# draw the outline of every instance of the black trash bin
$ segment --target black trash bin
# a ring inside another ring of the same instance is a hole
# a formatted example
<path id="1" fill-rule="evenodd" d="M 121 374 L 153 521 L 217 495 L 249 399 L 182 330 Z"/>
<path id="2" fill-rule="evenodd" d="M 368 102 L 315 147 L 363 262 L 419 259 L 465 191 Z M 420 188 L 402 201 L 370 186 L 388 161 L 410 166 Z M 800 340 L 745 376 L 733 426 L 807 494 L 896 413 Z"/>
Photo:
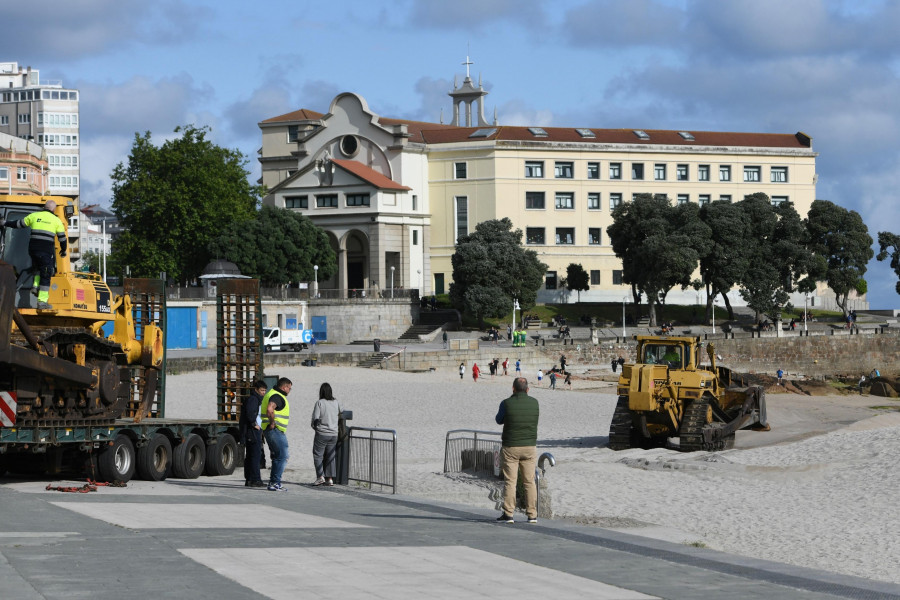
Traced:
<path id="1" fill-rule="evenodd" d="M 381 344 L 381 340 L 377 337 L 374 341 L 374 351 L 376 352 L 380 352 Z"/>
<path id="2" fill-rule="evenodd" d="M 349 433 L 346 421 L 352 420 L 354 412 L 345 410 L 339 414 L 338 438 L 335 450 L 336 483 L 343 485 L 347 484 L 349 480 Z"/>

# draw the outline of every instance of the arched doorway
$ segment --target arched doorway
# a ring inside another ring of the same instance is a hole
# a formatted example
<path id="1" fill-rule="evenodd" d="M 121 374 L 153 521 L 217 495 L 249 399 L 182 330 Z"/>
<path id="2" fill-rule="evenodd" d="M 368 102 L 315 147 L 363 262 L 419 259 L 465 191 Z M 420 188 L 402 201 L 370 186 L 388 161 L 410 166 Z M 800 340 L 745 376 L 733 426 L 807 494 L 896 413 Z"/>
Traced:
<path id="1" fill-rule="evenodd" d="M 367 289 L 369 276 L 368 269 L 368 241 L 362 232 L 353 231 L 348 233 L 345 239 L 345 243 L 347 274 L 347 285 L 348 289 Z"/>

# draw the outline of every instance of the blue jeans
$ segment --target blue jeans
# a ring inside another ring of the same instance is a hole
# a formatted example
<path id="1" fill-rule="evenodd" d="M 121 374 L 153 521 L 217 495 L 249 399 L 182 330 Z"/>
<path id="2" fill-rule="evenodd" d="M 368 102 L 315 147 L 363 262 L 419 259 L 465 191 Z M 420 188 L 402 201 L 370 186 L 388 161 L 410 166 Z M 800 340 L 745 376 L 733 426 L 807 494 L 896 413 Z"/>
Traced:
<path id="1" fill-rule="evenodd" d="M 317 478 L 327 477 L 332 478 L 336 477 L 335 458 L 335 452 L 337 440 L 337 436 L 327 436 L 317 432 L 314 437 L 313 452 L 314 462 Z"/>
<path id="2" fill-rule="evenodd" d="M 289 457 L 289 450 L 287 438 L 285 433 L 276 428 L 267 430 L 264 435 L 272 456 L 272 463 L 270 471 L 270 484 L 280 484 L 286 463 Z"/>

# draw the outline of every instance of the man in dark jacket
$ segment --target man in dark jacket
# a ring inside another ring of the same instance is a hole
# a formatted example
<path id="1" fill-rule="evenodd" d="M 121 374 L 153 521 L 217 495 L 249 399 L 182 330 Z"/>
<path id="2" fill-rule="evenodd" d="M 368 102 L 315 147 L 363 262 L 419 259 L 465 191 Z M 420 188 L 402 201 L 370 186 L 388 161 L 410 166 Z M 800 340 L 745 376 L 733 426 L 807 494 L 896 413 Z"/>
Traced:
<path id="1" fill-rule="evenodd" d="M 244 462 L 245 486 L 250 487 L 264 487 L 267 485 L 261 480 L 260 463 L 262 448 L 262 434 L 260 424 L 260 408 L 263 396 L 267 393 L 267 385 L 262 381 L 256 381 L 249 396 L 242 406 L 240 418 L 240 434 L 246 449 L 246 454 Z"/>
<path id="2" fill-rule="evenodd" d="M 505 523 L 514 523 L 513 515 L 516 503 L 517 477 L 521 475 L 525 492 L 527 523 L 537 523 L 537 491 L 535 483 L 535 469 L 537 457 L 536 444 L 539 415 L 539 405 L 537 400 L 527 394 L 529 390 L 527 380 L 523 377 L 517 377 L 513 383 L 513 395 L 501 402 L 496 417 L 496 422 L 503 425 L 501 456 L 502 471 L 505 484 L 503 499 L 503 514 L 496 520 Z"/>

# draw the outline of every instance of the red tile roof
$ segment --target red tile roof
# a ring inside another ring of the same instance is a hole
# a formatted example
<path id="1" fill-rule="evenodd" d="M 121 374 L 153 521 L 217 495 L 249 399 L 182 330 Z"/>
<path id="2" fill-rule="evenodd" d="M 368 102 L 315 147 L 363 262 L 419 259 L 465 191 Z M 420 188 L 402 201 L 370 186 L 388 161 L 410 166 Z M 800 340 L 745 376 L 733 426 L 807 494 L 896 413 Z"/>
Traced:
<path id="1" fill-rule="evenodd" d="M 619 144 L 638 145 L 767 147 L 776 148 L 811 149 L 811 138 L 801 132 L 795 134 L 688 131 L 695 138 L 691 141 L 681 136 L 678 130 L 644 130 L 650 139 L 640 139 L 632 129 L 590 129 L 596 137 L 586 138 L 580 135 L 574 127 L 543 127 L 548 135 L 539 137 L 531 133 L 528 127 L 511 126 L 461 127 L 451 125 L 382 117 L 378 117 L 379 123 L 388 127 L 406 123 L 410 141 L 416 143 L 435 144 L 473 141 L 498 140 L 520 142 L 534 141 L 541 142 Z M 315 120 L 323 118 L 324 114 L 306 109 L 267 119 L 262 123 L 272 123 L 303 120 Z M 496 129 L 495 133 L 489 137 L 470 138 L 471 134 L 479 129 Z"/>
<path id="2" fill-rule="evenodd" d="M 333 163 L 341 168 L 380 189 L 403 191 L 411 190 L 411 188 L 397 183 L 378 172 L 356 161 L 340 159 L 333 159 Z"/>

